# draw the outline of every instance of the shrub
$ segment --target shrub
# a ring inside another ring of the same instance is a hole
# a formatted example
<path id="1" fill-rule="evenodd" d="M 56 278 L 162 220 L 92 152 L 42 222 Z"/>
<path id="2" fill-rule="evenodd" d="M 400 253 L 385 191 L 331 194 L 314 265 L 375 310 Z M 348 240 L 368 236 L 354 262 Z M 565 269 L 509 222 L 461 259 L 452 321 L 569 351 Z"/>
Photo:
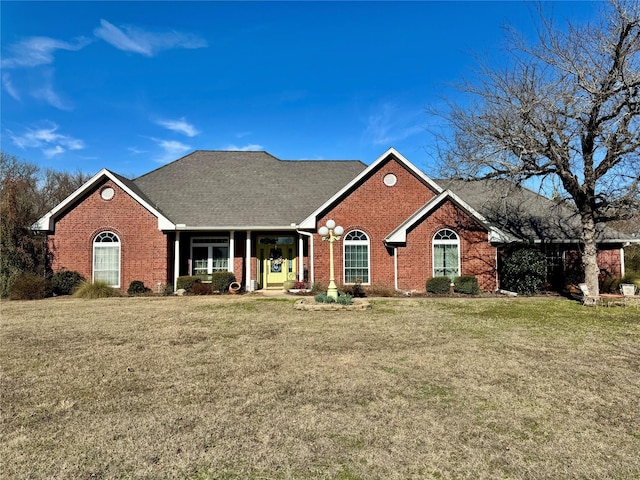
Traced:
<path id="1" fill-rule="evenodd" d="M 454 277 L 454 292 L 472 295 L 476 295 L 480 293 L 480 290 L 478 285 L 478 281 L 476 277 L 472 275 L 465 275 L 465 276 Z"/>
<path id="2" fill-rule="evenodd" d="M 190 290 L 189 293 L 193 295 L 209 295 L 213 293 L 213 291 L 210 283 L 206 283 L 198 282 L 194 284 Z"/>
<path id="3" fill-rule="evenodd" d="M 328 296 L 326 292 L 316 294 L 314 298 L 317 303 L 334 303 L 337 301 L 332 297 Z"/>
<path id="4" fill-rule="evenodd" d="M 79 272 L 62 269 L 54 274 L 51 279 L 51 283 L 53 294 L 58 295 L 71 295 L 85 279 Z"/>
<path id="5" fill-rule="evenodd" d="M 326 292 L 327 288 L 326 286 L 319 282 L 316 282 L 312 284 L 311 289 L 311 293 L 315 295 L 319 293 Z"/>
<path id="6" fill-rule="evenodd" d="M 362 286 L 361 281 L 357 280 L 352 284 L 348 285 L 344 285 L 339 289 L 352 297 L 356 297 L 360 298 L 365 296 L 365 292 Z"/>
<path id="7" fill-rule="evenodd" d="M 201 279 L 197 276 L 179 276 L 177 279 L 177 289 L 183 289 L 188 293 L 196 283 L 201 283 Z"/>
<path id="8" fill-rule="evenodd" d="M 92 299 L 103 298 L 119 296 L 119 292 L 108 284 L 101 281 L 96 281 L 94 282 L 84 282 L 77 288 L 73 294 L 73 298 Z"/>
<path id="9" fill-rule="evenodd" d="M 450 292 L 451 279 L 446 276 L 436 276 L 438 277 L 433 277 L 427 280 L 426 285 L 426 290 L 431 293 L 438 294 L 445 294 Z"/>
<path id="10" fill-rule="evenodd" d="M 521 295 L 532 295 L 540 292 L 543 288 L 545 280 L 547 266 L 545 256 L 540 250 L 530 247 L 519 246 L 506 251 L 503 257 L 503 262 L 501 270 L 501 287 L 506 290 L 513 291 Z"/>
<path id="11" fill-rule="evenodd" d="M 294 285 L 294 289 L 299 290 L 303 290 L 307 289 L 307 287 L 306 282 L 302 281 L 296 281 Z"/>
<path id="12" fill-rule="evenodd" d="M 45 298 L 51 295 L 51 285 L 50 281 L 39 275 L 31 273 L 23 273 L 16 277 L 11 286 L 9 298 L 13 300 L 35 300 Z"/>
<path id="13" fill-rule="evenodd" d="M 363 288 L 366 296 L 373 297 L 371 296 L 380 297 L 396 297 L 402 295 L 394 287 L 384 284 L 374 284 Z"/>
<path id="14" fill-rule="evenodd" d="M 337 303 L 343 305 L 351 305 L 353 302 L 353 296 L 352 296 L 348 294 L 341 294 L 343 295 L 339 295 L 337 299 Z"/>
<path id="15" fill-rule="evenodd" d="M 228 292 L 229 285 L 237 280 L 236 279 L 234 272 L 224 272 L 214 272 L 211 276 L 211 290 L 214 292 L 218 291 L 224 293 Z"/>
<path id="16" fill-rule="evenodd" d="M 143 282 L 139 280 L 135 280 L 130 283 L 127 292 L 130 295 L 139 295 L 151 292 L 151 289 L 145 286 Z"/>

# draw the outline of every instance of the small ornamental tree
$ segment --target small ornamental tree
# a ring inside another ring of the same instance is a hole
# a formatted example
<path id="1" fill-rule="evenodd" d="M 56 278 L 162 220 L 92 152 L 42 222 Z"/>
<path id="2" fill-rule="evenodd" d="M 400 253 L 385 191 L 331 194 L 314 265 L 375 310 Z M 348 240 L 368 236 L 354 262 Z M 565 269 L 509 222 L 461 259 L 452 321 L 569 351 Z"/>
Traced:
<path id="1" fill-rule="evenodd" d="M 541 251 L 532 247 L 523 246 L 519 246 L 507 250 L 504 255 L 500 274 L 501 280 L 501 287 L 506 290 L 513 291 L 521 295 L 532 295 L 542 291 L 545 280 L 547 265 L 545 257 Z"/>

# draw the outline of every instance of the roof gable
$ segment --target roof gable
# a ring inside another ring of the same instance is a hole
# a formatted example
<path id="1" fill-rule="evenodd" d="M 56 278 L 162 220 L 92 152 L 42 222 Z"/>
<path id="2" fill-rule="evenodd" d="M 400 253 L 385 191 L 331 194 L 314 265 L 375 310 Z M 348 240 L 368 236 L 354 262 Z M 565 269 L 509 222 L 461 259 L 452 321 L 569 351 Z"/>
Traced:
<path id="1" fill-rule="evenodd" d="M 437 196 L 432 199 L 390 233 L 383 241 L 387 244 L 402 244 L 406 243 L 407 233 L 428 216 L 439 208 L 442 203 L 448 200 L 452 202 L 468 214 L 479 223 L 485 227 L 489 233 L 489 241 L 492 243 L 502 243 L 512 241 L 509 236 L 498 228 L 493 226 L 479 213 L 454 193 L 449 190 L 445 190 Z"/>
<path id="2" fill-rule="evenodd" d="M 42 217 L 32 225 L 32 229 L 38 231 L 53 232 L 55 225 L 55 220 L 75 204 L 85 193 L 93 188 L 106 177 L 129 195 L 151 213 L 158 218 L 158 230 L 174 230 L 175 226 L 171 221 L 156 208 L 149 201 L 141 191 L 129 180 L 106 169 L 102 169 L 84 184 L 59 204 Z"/>
<path id="3" fill-rule="evenodd" d="M 321 213 L 329 208 L 350 192 L 357 188 L 368 178 L 376 172 L 380 166 L 389 160 L 394 159 L 421 181 L 436 193 L 440 193 L 444 190 L 396 150 L 394 148 L 390 148 L 380 156 L 377 159 L 331 197 L 316 209 L 300 223 L 300 228 L 305 228 L 309 229 L 316 228 L 317 218 Z"/>

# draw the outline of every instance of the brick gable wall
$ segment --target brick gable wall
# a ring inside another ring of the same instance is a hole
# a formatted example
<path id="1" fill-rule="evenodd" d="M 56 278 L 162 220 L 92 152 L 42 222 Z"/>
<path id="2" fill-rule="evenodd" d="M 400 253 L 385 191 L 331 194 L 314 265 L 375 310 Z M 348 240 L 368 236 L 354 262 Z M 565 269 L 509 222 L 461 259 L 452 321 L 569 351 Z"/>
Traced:
<path id="1" fill-rule="evenodd" d="M 442 205 L 426 218 L 407 234 L 406 247 L 399 247 L 398 254 L 399 288 L 405 290 L 425 290 L 427 280 L 433 276 L 433 254 L 432 241 L 435 234 L 444 227 L 453 231 L 458 235 L 460 242 L 461 275 L 473 275 L 478 278 L 479 286 L 483 291 L 492 291 L 497 288 L 496 277 L 496 248 L 488 242 L 488 234 L 485 228 L 479 224 L 465 212 L 450 201 L 445 201 Z"/>
<path id="2" fill-rule="evenodd" d="M 89 281 L 92 277 L 93 240 L 98 233 L 105 231 L 111 231 L 117 234 L 121 243 L 121 290 L 126 291 L 132 280 L 142 280 L 146 286 L 157 292 L 157 283 L 164 285 L 172 281 L 168 279 L 168 264 L 172 255 L 167 236 L 158 230 L 158 219 L 110 180 L 105 180 L 85 194 L 74 207 L 56 221 L 54 234 L 49 235 L 48 241 L 54 273 L 60 269 L 77 270 Z M 112 200 L 106 201 L 101 198 L 100 191 L 108 185 L 116 191 Z"/>
<path id="3" fill-rule="evenodd" d="M 322 227 L 329 218 L 345 228 L 345 234 L 356 228 L 366 233 L 370 240 L 370 284 L 394 288 L 395 270 L 394 250 L 385 246 L 382 240 L 392 231 L 436 195 L 432 190 L 394 158 L 385 161 L 364 182 L 319 218 L 317 228 Z M 496 289 L 496 249 L 489 244 L 486 230 L 478 228 L 478 224 L 465 213 L 450 203 L 446 203 L 409 233 L 406 246 L 398 248 L 398 286 L 401 290 L 425 291 L 426 280 L 432 276 L 432 254 L 431 241 L 435 232 L 443 228 L 452 228 L 461 236 L 462 274 L 477 275 L 482 289 L 491 290 Z M 313 238 L 315 255 L 315 281 L 327 285 L 329 280 L 329 246 L 316 233 Z M 343 241 L 334 242 L 335 281 L 339 285 L 343 283 Z M 397 177 L 396 185 L 389 188 L 382 180 L 391 172 Z"/>

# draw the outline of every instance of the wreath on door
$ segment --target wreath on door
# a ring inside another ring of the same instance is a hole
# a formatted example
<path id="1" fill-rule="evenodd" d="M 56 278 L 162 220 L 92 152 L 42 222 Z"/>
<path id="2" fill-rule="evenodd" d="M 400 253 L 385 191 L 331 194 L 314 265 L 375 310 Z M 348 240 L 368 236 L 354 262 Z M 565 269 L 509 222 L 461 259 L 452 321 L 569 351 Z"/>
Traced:
<path id="1" fill-rule="evenodd" d="M 270 252 L 269 259 L 271 263 L 271 272 L 278 273 L 282 271 L 282 265 L 284 261 L 282 254 L 282 250 L 278 248 L 272 248 Z"/>

